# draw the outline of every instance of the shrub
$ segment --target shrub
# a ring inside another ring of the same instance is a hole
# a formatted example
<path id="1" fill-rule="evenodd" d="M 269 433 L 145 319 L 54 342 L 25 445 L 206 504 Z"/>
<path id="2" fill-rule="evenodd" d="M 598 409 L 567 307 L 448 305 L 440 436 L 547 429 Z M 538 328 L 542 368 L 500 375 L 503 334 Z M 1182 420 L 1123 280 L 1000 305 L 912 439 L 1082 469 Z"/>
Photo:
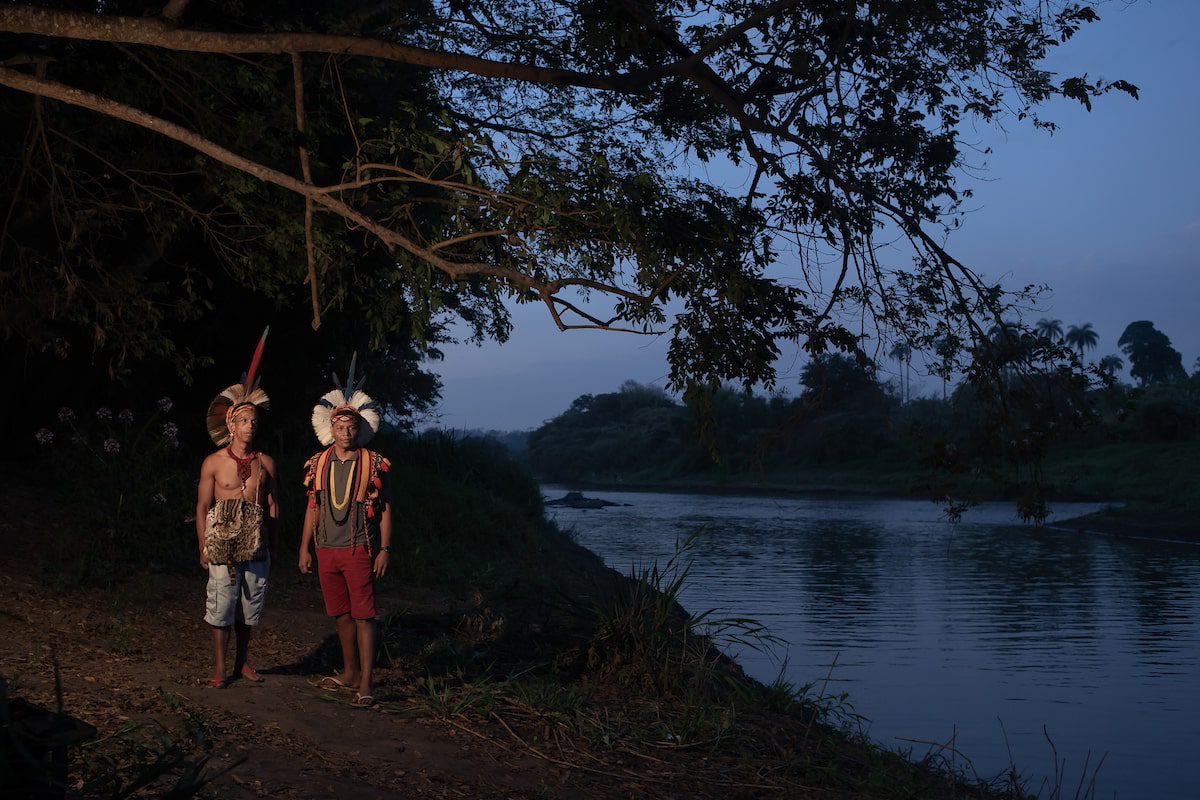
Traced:
<path id="1" fill-rule="evenodd" d="M 43 427 L 35 435 L 42 448 L 42 473 L 52 477 L 66 522 L 75 529 L 61 540 L 63 569 L 58 572 L 67 582 L 110 586 L 123 567 L 138 566 L 161 570 L 179 568 L 194 561 L 196 549 L 194 535 L 190 535 L 195 498 L 194 484 L 181 464 L 179 429 L 170 416 L 172 405 L 169 398 L 162 398 L 151 413 L 138 414 L 127 408 L 115 413 L 106 407 L 78 417 L 71 408 L 60 409 L 55 427 Z"/>

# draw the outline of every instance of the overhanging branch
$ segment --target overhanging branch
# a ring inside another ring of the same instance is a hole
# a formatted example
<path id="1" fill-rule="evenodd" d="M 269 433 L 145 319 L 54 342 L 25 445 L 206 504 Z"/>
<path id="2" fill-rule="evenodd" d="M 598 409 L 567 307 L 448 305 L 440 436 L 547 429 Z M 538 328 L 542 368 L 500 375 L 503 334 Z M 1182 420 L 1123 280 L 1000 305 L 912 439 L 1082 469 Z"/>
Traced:
<path id="1" fill-rule="evenodd" d="M 180 28 L 174 22 L 157 18 L 90 14 L 27 6 L 0 8 L 0 31 L 62 39 L 145 45 L 178 51 L 233 54 L 268 54 L 317 53 L 378 58 L 432 69 L 465 72 L 483 77 L 508 79 L 530 83 L 628 92 L 639 91 L 654 79 L 671 75 L 683 67 L 674 65 L 617 75 L 595 75 L 574 71 L 495 61 L 462 54 L 427 49 L 361 36 L 299 32 L 233 33 Z"/>
<path id="2" fill-rule="evenodd" d="M 653 303 L 678 272 L 647 295 L 587 278 L 562 278 L 550 281 L 540 280 L 517 270 L 479 262 L 454 262 L 358 211 L 333 195 L 328 188 L 295 178 L 238 154 L 182 126 L 152 115 L 142 110 L 68 85 L 0 67 L 0 85 L 94 111 L 109 117 L 134 124 L 181 143 L 220 162 L 264 181 L 295 193 L 369 232 L 387 246 L 399 248 L 428 263 L 454 280 L 472 276 L 489 276 L 503 281 L 515 288 L 532 291 L 541 299 L 554 298 L 563 289 L 576 287 L 592 289 L 633 302 L 647 304 Z"/>

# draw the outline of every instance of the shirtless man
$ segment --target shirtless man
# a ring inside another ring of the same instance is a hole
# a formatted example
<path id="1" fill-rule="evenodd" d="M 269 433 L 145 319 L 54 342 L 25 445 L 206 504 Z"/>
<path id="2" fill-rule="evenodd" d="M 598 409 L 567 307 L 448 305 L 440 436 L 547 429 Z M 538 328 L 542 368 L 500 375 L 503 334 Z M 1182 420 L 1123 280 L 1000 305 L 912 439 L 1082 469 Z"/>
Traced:
<path id="1" fill-rule="evenodd" d="M 211 627 L 214 652 L 214 672 L 208 683 L 212 688 L 224 688 L 240 677 L 256 683 L 264 680 L 246 660 L 252 627 L 259 623 L 265 600 L 271 555 L 275 548 L 279 513 L 275 461 L 254 448 L 260 408 L 265 408 L 269 400 L 262 390 L 235 384 L 218 396 L 209 409 L 209 433 L 220 449 L 208 456 L 201 466 L 196 513 L 196 527 L 200 566 L 209 572 L 205 620 Z M 232 627 L 235 635 L 235 656 L 232 676 L 226 674 L 225 657 Z M 225 416 L 225 433 L 216 431 L 219 415 Z"/>

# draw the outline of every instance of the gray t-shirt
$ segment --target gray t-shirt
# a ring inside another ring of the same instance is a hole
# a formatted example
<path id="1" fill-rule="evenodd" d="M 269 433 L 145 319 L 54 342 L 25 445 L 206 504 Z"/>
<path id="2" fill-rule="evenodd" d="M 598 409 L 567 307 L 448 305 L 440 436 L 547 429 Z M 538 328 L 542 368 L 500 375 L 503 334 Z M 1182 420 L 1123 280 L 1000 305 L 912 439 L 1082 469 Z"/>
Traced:
<path id="1" fill-rule="evenodd" d="M 357 542 L 351 542 L 351 531 L 352 517 L 357 511 L 353 496 L 354 488 L 352 484 L 356 476 L 354 468 L 358 461 L 356 452 L 351 458 L 343 462 L 331 456 L 329 460 L 330 472 L 322 509 L 325 538 L 318 546 L 332 548 L 346 548 L 354 544 L 362 545 L 366 542 L 367 534 L 365 526 L 359 525 L 355 531 Z M 345 505 L 339 509 L 334 507 L 334 501 L 340 502 L 346 497 Z"/>

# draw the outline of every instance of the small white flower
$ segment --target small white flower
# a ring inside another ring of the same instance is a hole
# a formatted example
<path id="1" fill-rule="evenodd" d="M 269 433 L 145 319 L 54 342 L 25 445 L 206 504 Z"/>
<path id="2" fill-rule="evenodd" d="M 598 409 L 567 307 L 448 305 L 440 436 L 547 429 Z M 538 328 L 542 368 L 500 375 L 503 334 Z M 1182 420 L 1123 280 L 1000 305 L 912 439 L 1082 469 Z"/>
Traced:
<path id="1" fill-rule="evenodd" d="M 165 505 L 167 502 L 167 498 L 162 492 L 158 492 L 152 497 L 153 501 L 161 505 Z"/>
<path id="2" fill-rule="evenodd" d="M 172 422 L 163 423 L 162 430 L 162 435 L 169 440 L 173 440 L 177 438 L 179 431 L 178 426 Z"/>
<path id="3" fill-rule="evenodd" d="M 157 406 L 160 412 L 167 413 L 173 408 L 173 402 L 170 397 L 164 396 L 157 401 Z"/>
<path id="4" fill-rule="evenodd" d="M 117 454 L 120 450 L 120 444 L 115 438 L 108 438 L 103 444 L 103 449 L 110 454 Z"/>
<path id="5" fill-rule="evenodd" d="M 132 411 L 129 409 L 123 409 L 118 415 L 118 420 L 123 424 L 127 426 L 132 424 L 134 417 Z"/>
<path id="6" fill-rule="evenodd" d="M 48 429 L 43 427 L 38 430 L 35 434 L 35 437 L 39 444 L 46 446 L 52 444 L 54 440 L 54 433 Z"/>
<path id="7" fill-rule="evenodd" d="M 75 418 L 74 411 L 68 407 L 62 407 L 58 413 L 58 418 L 62 423 L 67 424 L 73 422 Z"/>
<path id="8" fill-rule="evenodd" d="M 106 407 L 102 407 L 96 410 L 96 417 L 101 420 L 107 420 L 111 419 L 112 415 L 111 410 Z"/>

